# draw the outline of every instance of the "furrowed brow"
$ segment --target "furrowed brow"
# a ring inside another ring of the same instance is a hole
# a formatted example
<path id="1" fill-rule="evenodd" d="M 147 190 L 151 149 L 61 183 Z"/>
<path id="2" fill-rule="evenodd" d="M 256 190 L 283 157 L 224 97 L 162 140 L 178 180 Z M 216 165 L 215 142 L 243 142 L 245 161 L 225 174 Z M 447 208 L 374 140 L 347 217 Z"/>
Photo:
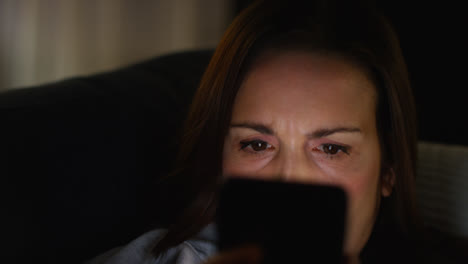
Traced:
<path id="1" fill-rule="evenodd" d="M 258 123 L 238 123 L 236 124 L 231 124 L 230 127 L 233 128 L 246 128 L 255 130 L 263 134 L 272 135 L 274 135 L 274 133 L 272 129 L 265 125 Z"/>
<path id="2" fill-rule="evenodd" d="M 353 127 L 336 127 L 338 128 L 327 129 L 329 128 L 319 129 L 317 130 L 309 134 L 308 133 L 308 138 L 310 138 L 312 139 L 325 137 L 336 133 L 361 133 L 361 131 L 359 128 Z"/>

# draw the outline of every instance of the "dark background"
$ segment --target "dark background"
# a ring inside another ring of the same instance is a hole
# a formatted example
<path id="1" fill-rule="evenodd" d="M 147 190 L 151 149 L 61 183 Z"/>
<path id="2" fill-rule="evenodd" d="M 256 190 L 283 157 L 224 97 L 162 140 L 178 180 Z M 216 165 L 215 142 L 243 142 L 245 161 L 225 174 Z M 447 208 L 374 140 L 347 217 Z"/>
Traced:
<path id="1" fill-rule="evenodd" d="M 467 132 L 467 103 L 466 64 L 468 59 L 467 52 L 468 43 L 466 38 L 467 22 L 466 9 L 462 8 L 462 2 L 458 1 L 381 1 L 381 7 L 390 19 L 399 35 L 403 53 L 406 59 L 415 97 L 420 127 L 419 135 L 421 140 L 433 140 L 448 143 L 468 145 Z"/>
<path id="2" fill-rule="evenodd" d="M 126 244 L 152 226 L 153 219 L 160 219 L 167 211 L 162 209 L 148 193 L 158 195 L 151 184 L 155 178 L 167 174 L 176 152 L 176 132 L 185 114 L 193 91 L 213 51 L 157 58 L 128 68 L 94 76 L 71 79 L 42 86 L 10 91 L 0 95 L 0 183 L 4 214 L 2 218 L 2 235 L 8 246 L 2 254 L 16 260 L 9 263 L 29 263 L 33 261 L 44 263 L 77 263 L 117 246 Z M 466 117 L 465 74 L 467 58 L 465 33 L 466 21 L 461 3 L 453 1 L 422 3 L 378 0 L 378 6 L 387 14 L 400 37 L 402 49 L 406 58 L 417 104 L 420 140 L 468 146 Z M 249 1 L 237 1 L 235 8 L 240 11 Z M 179 197 L 174 191 L 172 197 Z M 174 203 L 166 204 L 174 208 Z"/>

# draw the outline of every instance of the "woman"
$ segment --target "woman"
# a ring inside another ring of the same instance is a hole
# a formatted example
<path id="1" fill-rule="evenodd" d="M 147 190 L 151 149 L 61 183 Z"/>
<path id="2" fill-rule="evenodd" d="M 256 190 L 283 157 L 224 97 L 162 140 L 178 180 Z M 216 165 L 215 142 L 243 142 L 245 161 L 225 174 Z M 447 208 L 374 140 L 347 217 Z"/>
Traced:
<path id="1" fill-rule="evenodd" d="M 406 68 L 395 33 L 385 19 L 369 6 L 361 2 L 307 1 L 257 1 L 238 16 L 226 32 L 209 65 L 194 98 L 182 141 L 178 169 L 165 180 L 165 187 L 175 187 L 188 204 L 176 223 L 166 231 L 152 231 L 119 250 L 100 257 L 112 263 L 126 262 L 165 263 L 199 263 L 216 254 L 216 237 L 212 224 L 216 208 L 216 193 L 225 175 L 238 174 L 269 179 L 281 176 L 280 180 L 332 184 L 342 187 L 348 193 L 349 203 L 343 254 L 352 262 L 387 262 L 401 261 L 400 257 L 412 252 L 413 258 L 404 258 L 411 261 L 417 255 L 411 247 L 417 226 L 414 199 L 414 176 L 416 153 L 415 111 Z M 212 259 L 213 264 L 237 260 L 244 263 L 257 253 L 247 250 L 222 254 Z"/>

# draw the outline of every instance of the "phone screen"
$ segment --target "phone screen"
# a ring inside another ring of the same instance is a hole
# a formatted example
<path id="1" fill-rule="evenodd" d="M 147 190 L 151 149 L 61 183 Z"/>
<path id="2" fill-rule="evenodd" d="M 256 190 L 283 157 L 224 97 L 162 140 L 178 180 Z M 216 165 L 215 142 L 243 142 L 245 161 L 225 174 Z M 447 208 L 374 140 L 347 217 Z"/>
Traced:
<path id="1" fill-rule="evenodd" d="M 264 263 L 341 263 L 346 204 L 346 196 L 344 191 L 337 187 L 320 185 L 304 184 L 257 180 L 231 177 L 222 187 L 217 213 L 217 225 L 219 236 L 219 246 L 221 251 L 247 244 L 258 244 L 262 250 Z"/>

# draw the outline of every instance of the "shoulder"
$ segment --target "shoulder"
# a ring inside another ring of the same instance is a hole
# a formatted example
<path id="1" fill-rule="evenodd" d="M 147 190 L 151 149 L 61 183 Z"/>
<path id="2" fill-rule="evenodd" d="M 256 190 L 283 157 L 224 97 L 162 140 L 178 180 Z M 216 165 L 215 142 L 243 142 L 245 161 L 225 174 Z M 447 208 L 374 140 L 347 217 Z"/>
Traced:
<path id="1" fill-rule="evenodd" d="M 146 233 L 132 241 L 128 244 L 122 247 L 116 248 L 102 254 L 87 262 L 87 264 L 118 264 L 131 263 L 154 264 L 196 264 L 201 263 L 217 252 L 215 226 L 211 224 L 206 227 L 196 236 L 168 250 L 162 254 L 156 257 L 151 252 L 152 249 L 164 235 L 167 231 L 164 229 L 157 229 Z"/>

